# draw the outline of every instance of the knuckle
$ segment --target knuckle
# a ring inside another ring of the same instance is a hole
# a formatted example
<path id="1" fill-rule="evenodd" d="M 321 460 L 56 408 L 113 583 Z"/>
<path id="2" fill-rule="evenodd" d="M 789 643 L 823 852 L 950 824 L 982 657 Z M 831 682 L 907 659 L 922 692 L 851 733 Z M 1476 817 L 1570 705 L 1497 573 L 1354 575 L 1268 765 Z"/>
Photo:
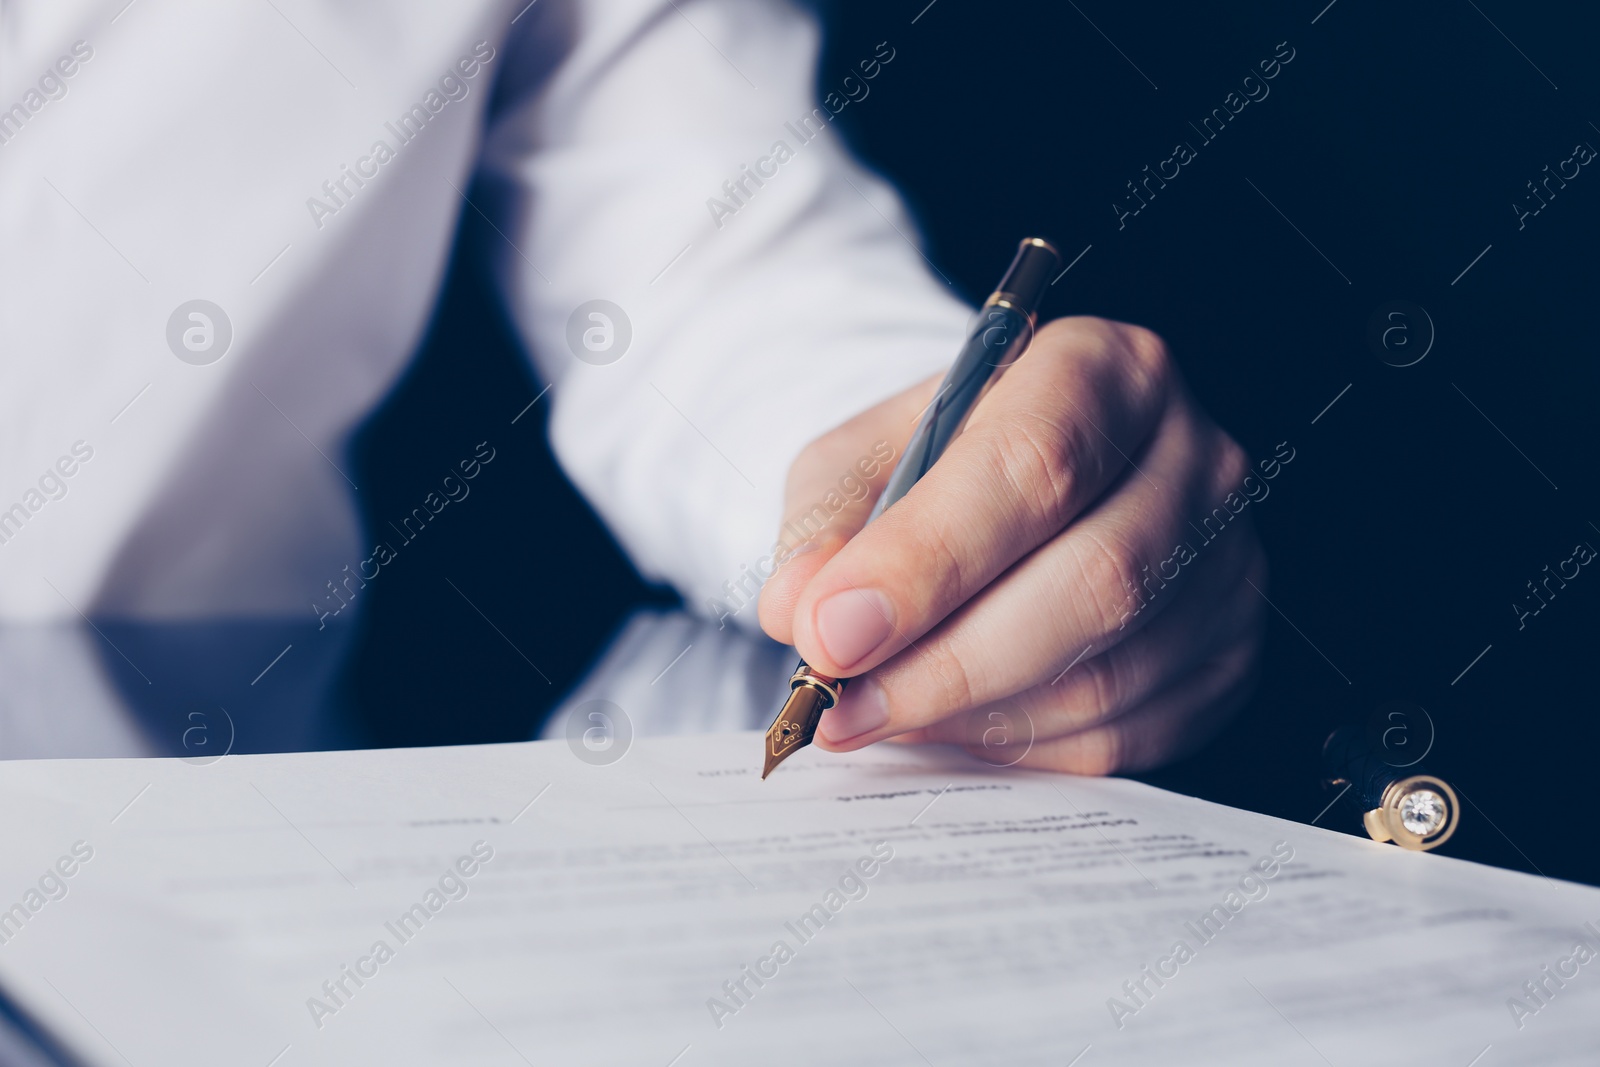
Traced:
<path id="1" fill-rule="evenodd" d="M 1070 426 L 1039 414 L 1016 420 L 1006 433 L 995 436 L 996 452 L 1006 483 L 1012 485 L 1052 533 L 1063 527 L 1075 510 L 1077 488 L 1087 479 L 1093 485 L 1095 472 L 1084 470 L 1085 465 L 1094 462 L 1094 451 L 1084 447 L 1081 436 Z"/>
<path id="2" fill-rule="evenodd" d="M 945 642 L 934 642 L 918 656 L 930 687 L 927 695 L 919 695 L 919 701 L 925 708 L 930 706 L 944 715 L 976 706 L 976 687 L 972 672 L 957 654 Z"/>
<path id="3" fill-rule="evenodd" d="M 836 427 L 808 441 L 800 450 L 792 467 L 823 461 L 837 450 L 837 441 L 844 427 Z"/>
<path id="4" fill-rule="evenodd" d="M 1138 325 L 1128 324 L 1122 326 L 1121 332 L 1124 345 L 1130 355 L 1143 367 L 1152 371 L 1164 371 L 1170 364 L 1170 352 L 1163 338 L 1152 330 Z"/>
<path id="5" fill-rule="evenodd" d="M 962 554 L 952 543 L 948 534 L 939 526 L 926 526 L 914 536 L 914 548 L 906 559 L 916 561 L 916 571 L 926 591 L 926 600 L 922 601 L 930 615 L 926 623 L 931 626 L 975 591 L 968 587 Z M 914 618 L 909 625 L 919 626 Z"/>
<path id="6" fill-rule="evenodd" d="M 1089 706 L 1082 711 L 1082 717 L 1086 725 L 1098 723 L 1110 718 L 1119 712 L 1129 690 L 1128 680 L 1119 665 L 1123 657 L 1114 649 L 1106 654 L 1096 658 L 1082 683 L 1086 691 Z"/>
<path id="7" fill-rule="evenodd" d="M 1216 466 L 1217 473 L 1223 485 L 1236 488 L 1251 471 L 1250 459 L 1244 449 L 1229 437 L 1224 437 L 1220 450 Z"/>
<path id="8" fill-rule="evenodd" d="M 1051 320 L 1037 329 L 1034 342 L 1046 344 L 1052 348 L 1075 347 L 1086 332 L 1092 332 L 1102 320 L 1089 317 L 1064 317 Z"/>
<path id="9" fill-rule="evenodd" d="M 1125 360 L 1125 365 L 1134 382 L 1135 394 L 1140 397 L 1157 398 L 1165 396 L 1172 374 L 1172 363 L 1168 346 L 1160 336 L 1147 328 L 1128 324 L 1122 328 L 1122 346 L 1130 358 Z"/>
<path id="10" fill-rule="evenodd" d="M 1072 738 L 1066 760 L 1068 772 L 1090 776 L 1106 776 L 1114 773 L 1121 768 L 1122 750 L 1121 730 L 1114 726 L 1105 726 L 1086 731 Z"/>
<path id="11" fill-rule="evenodd" d="M 1083 663 L 1075 680 L 1070 677 L 1059 699 L 1058 712 L 1070 730 L 1083 730 L 1100 726 L 1113 720 L 1132 708 L 1147 690 L 1152 680 L 1150 671 L 1143 660 L 1127 651 L 1127 645 L 1119 645 Z"/>
<path id="12" fill-rule="evenodd" d="M 838 430 L 834 430 L 822 436 L 814 439 L 802 446 L 789 466 L 785 481 L 785 497 L 792 501 L 797 491 L 802 490 L 812 472 L 828 467 L 828 457 L 833 454 L 834 448 L 828 438 Z"/>
<path id="13" fill-rule="evenodd" d="M 1140 564 L 1134 552 L 1124 544 L 1110 543 L 1087 532 L 1077 551 L 1078 563 L 1086 598 L 1094 613 L 1093 622 L 1100 634 L 1117 632 L 1125 624 L 1140 575 Z"/>
<path id="14" fill-rule="evenodd" d="M 1173 366 L 1168 347 L 1160 336 L 1147 328 L 1096 317 L 1084 316 L 1052 320 L 1038 331 L 1037 340 L 1052 348 L 1072 354 L 1087 361 L 1095 375 L 1129 390 L 1131 397 L 1144 404 L 1156 405 L 1164 399 L 1173 377 Z"/>

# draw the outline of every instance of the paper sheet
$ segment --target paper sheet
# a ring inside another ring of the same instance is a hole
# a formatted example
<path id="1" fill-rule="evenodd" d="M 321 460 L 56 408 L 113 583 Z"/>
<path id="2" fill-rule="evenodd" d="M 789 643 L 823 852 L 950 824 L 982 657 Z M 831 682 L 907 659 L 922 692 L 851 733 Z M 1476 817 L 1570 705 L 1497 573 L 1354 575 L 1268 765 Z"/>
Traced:
<path id="1" fill-rule="evenodd" d="M 1600 945 L 1600 891 L 1423 855 L 1161 792 L 1137 783 L 996 770 L 956 752 L 883 746 L 845 758 L 808 749 L 762 783 L 758 734 L 640 740 L 617 764 L 587 765 L 562 741 L 484 747 L 224 758 L 208 765 L 165 759 L 0 764 L 0 907 L 22 906 L 0 917 L 0 986 L 90 1064 L 454 1064 L 1051 1064 L 1591 1064 L 1600 1041 L 1600 967 L 1579 944 Z"/>

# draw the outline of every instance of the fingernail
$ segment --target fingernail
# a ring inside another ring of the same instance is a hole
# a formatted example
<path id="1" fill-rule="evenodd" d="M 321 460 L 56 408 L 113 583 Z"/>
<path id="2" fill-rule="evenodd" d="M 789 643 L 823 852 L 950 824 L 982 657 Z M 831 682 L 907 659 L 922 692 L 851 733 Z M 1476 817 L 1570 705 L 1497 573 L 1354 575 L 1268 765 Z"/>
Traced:
<path id="1" fill-rule="evenodd" d="M 833 744 L 840 744 L 880 728 L 889 721 L 889 710 L 885 693 L 877 680 L 869 676 L 850 683 L 838 704 L 824 713 L 818 729 L 826 741 Z"/>
<path id="2" fill-rule="evenodd" d="M 851 589 L 834 594 L 821 602 L 815 612 L 817 635 L 829 658 L 842 670 L 848 670 L 865 658 L 886 640 L 893 628 L 892 606 L 887 597 L 874 589 Z"/>

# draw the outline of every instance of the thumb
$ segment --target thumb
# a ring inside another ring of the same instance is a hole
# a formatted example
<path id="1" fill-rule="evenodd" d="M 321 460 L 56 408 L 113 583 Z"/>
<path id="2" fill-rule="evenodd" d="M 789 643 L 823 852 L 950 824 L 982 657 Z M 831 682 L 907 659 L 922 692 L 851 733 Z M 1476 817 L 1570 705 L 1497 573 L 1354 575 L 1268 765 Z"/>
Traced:
<path id="1" fill-rule="evenodd" d="M 758 610 L 760 623 L 770 637 L 785 644 L 793 644 L 793 609 L 812 578 L 865 524 L 923 411 L 931 401 L 943 375 L 939 374 L 872 407 L 807 445 L 791 466 L 786 487 L 784 520 L 780 526 L 775 571 L 763 585 Z"/>

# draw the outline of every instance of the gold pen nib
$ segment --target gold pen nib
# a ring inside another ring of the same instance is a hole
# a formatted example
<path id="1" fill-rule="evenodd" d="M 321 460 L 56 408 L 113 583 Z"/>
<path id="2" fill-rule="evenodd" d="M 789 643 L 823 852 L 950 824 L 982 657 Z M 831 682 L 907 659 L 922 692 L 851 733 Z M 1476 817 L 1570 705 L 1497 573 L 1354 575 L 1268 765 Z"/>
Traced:
<path id="1" fill-rule="evenodd" d="M 791 692 L 766 734 L 766 751 L 762 776 L 763 780 L 792 753 L 812 743 L 822 713 L 836 703 L 844 687 L 844 682 L 821 675 L 802 662 L 791 678 Z"/>
<path id="2" fill-rule="evenodd" d="M 825 706 L 823 695 L 811 686 L 801 685 L 793 690 L 766 734 L 766 754 L 762 778 L 764 779 L 789 755 L 812 742 L 818 721 Z"/>

